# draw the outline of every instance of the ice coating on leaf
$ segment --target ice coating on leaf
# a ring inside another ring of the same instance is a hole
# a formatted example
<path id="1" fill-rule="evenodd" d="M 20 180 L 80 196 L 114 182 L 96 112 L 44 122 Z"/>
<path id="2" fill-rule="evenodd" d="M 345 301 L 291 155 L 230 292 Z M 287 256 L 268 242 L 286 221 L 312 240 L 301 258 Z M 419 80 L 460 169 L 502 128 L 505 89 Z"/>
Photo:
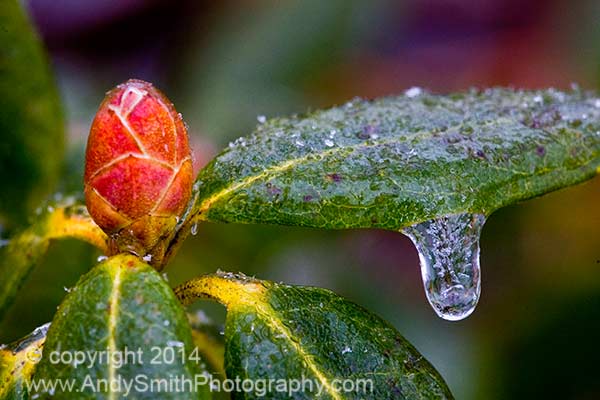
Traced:
<path id="1" fill-rule="evenodd" d="M 600 171 L 600 108 L 595 94 L 580 91 L 562 92 L 553 89 L 534 91 L 494 88 L 442 96 L 411 88 L 406 95 L 365 101 L 358 99 L 341 106 L 297 116 L 269 119 L 248 136 L 236 140 L 200 172 L 198 199 L 193 213 L 202 220 L 242 223 L 267 223 L 338 229 L 357 228 L 382 228 L 396 231 L 406 226 L 447 215 L 471 212 L 489 215 L 496 209 L 589 179 Z"/>
<path id="2" fill-rule="evenodd" d="M 424 287 L 428 300 L 438 316 L 446 320 L 455 321 L 467 318 L 474 310 L 480 297 L 480 280 L 481 276 L 479 256 L 480 252 L 479 242 L 481 231 L 486 219 L 484 215 L 464 213 L 465 214 L 451 215 L 424 222 L 406 228 L 402 231 L 411 238 L 417 249 L 419 256 Z"/>
<path id="3" fill-rule="evenodd" d="M 50 324 L 48 323 L 35 329 L 31 334 L 12 343 L 7 345 L 0 345 L 0 399 L 23 399 L 36 398 L 29 395 L 31 379 L 36 365 L 42 357 L 42 347 L 46 339 L 46 335 Z"/>

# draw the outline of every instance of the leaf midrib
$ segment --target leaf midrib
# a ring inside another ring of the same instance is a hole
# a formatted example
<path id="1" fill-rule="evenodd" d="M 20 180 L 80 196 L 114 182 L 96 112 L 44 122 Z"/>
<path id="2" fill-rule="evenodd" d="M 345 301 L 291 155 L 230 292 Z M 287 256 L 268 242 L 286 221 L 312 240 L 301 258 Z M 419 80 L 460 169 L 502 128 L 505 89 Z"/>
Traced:
<path id="1" fill-rule="evenodd" d="M 251 305 L 253 310 L 258 314 L 262 316 L 272 330 L 276 332 L 278 331 L 284 335 L 288 340 L 309 369 L 321 383 L 328 393 L 336 400 L 343 400 L 339 393 L 331 386 L 324 372 L 320 370 L 313 360 L 313 356 L 306 352 L 299 339 L 296 339 L 288 327 L 283 324 L 281 320 L 274 317 L 278 313 L 267 303 L 258 301 Z"/>
<path id="2" fill-rule="evenodd" d="M 118 322 L 118 309 L 120 297 L 120 293 L 122 278 L 121 280 L 122 269 L 116 267 L 112 281 L 113 282 L 111 294 L 109 300 L 108 338 L 108 347 L 110 354 L 115 354 L 117 350 L 116 345 L 116 340 L 115 336 Z M 108 369 L 109 383 L 116 381 L 116 369 L 113 362 L 108 362 Z M 109 389 L 108 395 L 110 400 L 115 400 L 115 393 L 110 388 L 113 387 L 109 385 Z"/>

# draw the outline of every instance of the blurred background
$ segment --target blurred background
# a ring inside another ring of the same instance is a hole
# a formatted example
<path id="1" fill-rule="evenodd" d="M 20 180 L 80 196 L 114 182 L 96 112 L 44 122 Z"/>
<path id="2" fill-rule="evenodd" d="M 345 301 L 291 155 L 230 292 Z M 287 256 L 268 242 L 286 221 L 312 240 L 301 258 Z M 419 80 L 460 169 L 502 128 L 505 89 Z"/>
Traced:
<path id="1" fill-rule="evenodd" d="M 355 96 L 372 97 L 396 94 L 416 85 L 438 93 L 464 90 L 472 86 L 556 87 L 567 90 L 573 81 L 588 89 L 600 89 L 600 3 L 596 0 L 416 0 L 412 1 L 310 0 L 281 1 L 269 0 L 117 0 L 113 1 L 29 0 L 24 2 L 48 51 L 65 106 L 68 140 L 68 157 L 59 189 L 63 192 L 81 192 L 84 149 L 91 120 L 107 89 L 132 77 L 151 81 L 169 96 L 189 124 L 198 168 L 236 137 L 251 133 L 259 114 L 269 117 L 339 104 Z M 502 399 L 529 398 L 600 399 L 600 215 L 600 177 L 581 185 L 498 211 L 489 218 L 482 235 L 482 297 L 475 314 L 462 322 L 447 322 L 437 318 L 425 299 L 419 274 L 417 254 L 410 241 L 399 233 L 379 231 L 324 231 L 286 227 L 206 224 L 189 240 L 167 271 L 171 284 L 220 269 L 242 272 L 265 279 L 330 288 L 386 318 L 425 355 L 443 375 L 457 399 Z M 44 264 L 34 271 L 13 309 L 0 325 L 0 343 L 14 340 L 49 320 L 65 293 L 99 256 L 85 244 L 66 242 L 54 244 Z M 223 323 L 224 310 L 219 306 L 203 302 L 196 304 L 218 323 Z"/>

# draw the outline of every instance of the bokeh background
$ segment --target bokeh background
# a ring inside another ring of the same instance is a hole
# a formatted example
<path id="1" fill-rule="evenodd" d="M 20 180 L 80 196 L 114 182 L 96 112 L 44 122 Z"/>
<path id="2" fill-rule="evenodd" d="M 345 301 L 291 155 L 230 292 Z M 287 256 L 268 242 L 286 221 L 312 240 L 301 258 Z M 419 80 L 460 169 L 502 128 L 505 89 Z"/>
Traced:
<path id="1" fill-rule="evenodd" d="M 152 81 L 171 98 L 190 126 L 197 166 L 203 165 L 231 140 L 251 132 L 259 115 L 270 117 L 343 103 L 354 96 L 373 97 L 399 93 L 415 85 L 439 93 L 464 90 L 472 86 L 556 87 L 567 90 L 574 81 L 587 90 L 600 88 L 600 2 L 596 0 L 426 0 L 400 1 L 378 0 L 234 0 L 212 1 L 186 0 L 29 0 L 24 2 L 48 51 L 65 104 L 68 138 L 68 156 L 59 190 L 65 193 L 81 191 L 84 148 L 90 123 L 106 90 L 131 77 Z M 498 211 L 489 218 L 482 236 L 482 297 L 476 312 L 465 321 L 450 323 L 437 318 L 425 299 L 419 274 L 417 254 L 410 241 L 399 233 L 372 230 L 324 231 L 286 227 L 207 224 L 199 227 L 197 235 L 188 241 L 167 271 L 171 284 L 221 268 L 272 280 L 327 287 L 378 313 L 399 329 L 440 371 L 458 399 L 504 399 L 527 398 L 600 399 L 600 178 L 580 185 Z M 98 255 L 87 245 L 69 241 L 55 244 L 44 262 L 31 276 L 11 312 L 0 324 L 0 342 L 12 341 L 50 319 L 66 291 L 95 262 Z M 203 302 L 196 304 L 218 323 L 223 321 L 223 308 Z"/>

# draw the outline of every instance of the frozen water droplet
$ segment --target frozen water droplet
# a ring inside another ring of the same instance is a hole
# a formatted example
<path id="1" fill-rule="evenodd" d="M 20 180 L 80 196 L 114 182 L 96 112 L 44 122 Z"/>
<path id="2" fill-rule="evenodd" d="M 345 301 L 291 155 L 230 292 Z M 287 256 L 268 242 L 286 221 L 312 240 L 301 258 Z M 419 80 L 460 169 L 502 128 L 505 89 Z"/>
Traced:
<path id="1" fill-rule="evenodd" d="M 146 255 L 142 257 L 143 261 L 147 262 L 151 262 L 152 258 L 152 255 L 150 254 L 146 254 Z"/>
<path id="2" fill-rule="evenodd" d="M 334 146 L 334 142 L 332 140 L 326 139 L 324 142 L 324 144 L 328 147 L 332 147 Z"/>
<path id="3" fill-rule="evenodd" d="M 170 325 L 170 321 L 168 320 L 164 320 L 163 323 L 164 326 L 168 326 Z"/>
<path id="4" fill-rule="evenodd" d="M 348 353 L 352 353 L 352 349 L 349 347 L 345 347 L 342 351 L 341 353 L 342 355 Z"/>
<path id="5" fill-rule="evenodd" d="M 257 116 L 257 121 L 262 124 L 266 122 L 266 116 L 262 115 L 258 115 L 260 116 Z"/>
<path id="6" fill-rule="evenodd" d="M 534 102 L 537 103 L 542 103 L 543 101 L 543 97 L 540 95 L 536 95 L 533 99 Z"/>
<path id="7" fill-rule="evenodd" d="M 0 248 L 7 246 L 10 242 L 10 240 L 6 239 L 0 239 Z"/>
<path id="8" fill-rule="evenodd" d="M 422 94 L 422 89 L 419 87 L 411 87 L 404 92 L 405 96 L 411 98 L 416 97 Z"/>
<path id="9" fill-rule="evenodd" d="M 231 149 L 233 149 L 239 146 L 244 147 L 246 146 L 246 143 L 245 138 L 241 137 L 239 138 L 238 138 L 234 141 L 229 143 L 228 146 Z"/>
<path id="10" fill-rule="evenodd" d="M 190 233 L 195 236 L 197 234 L 198 228 L 198 223 L 195 223 L 191 226 Z"/>
<path id="11" fill-rule="evenodd" d="M 101 262 L 106 260 L 108 257 L 104 255 L 101 255 L 97 257 L 97 262 Z"/>
<path id="12" fill-rule="evenodd" d="M 37 338 L 41 337 L 46 335 L 51 323 L 47 323 L 35 328 L 31 335 Z"/>
<path id="13" fill-rule="evenodd" d="M 596 99 L 594 102 L 594 106 L 597 108 L 600 108 L 600 99 Z"/>
<path id="14" fill-rule="evenodd" d="M 472 214 L 467 213 L 447 216 L 417 224 L 404 229 L 403 233 L 410 237 L 418 250 L 424 287 L 429 302 L 439 316 L 444 319 L 454 321 L 463 319 L 470 315 L 476 307 L 480 293 L 480 283 L 479 242 L 481 230 L 485 222 L 485 216 L 480 214 Z"/>
<path id="15" fill-rule="evenodd" d="M 65 287 L 63 287 L 64 291 L 68 293 L 72 292 L 71 291 L 71 288 Z"/>
<path id="16" fill-rule="evenodd" d="M 296 140 L 295 142 L 296 146 L 301 147 L 305 146 L 304 145 L 304 142 L 303 142 L 300 140 Z"/>

